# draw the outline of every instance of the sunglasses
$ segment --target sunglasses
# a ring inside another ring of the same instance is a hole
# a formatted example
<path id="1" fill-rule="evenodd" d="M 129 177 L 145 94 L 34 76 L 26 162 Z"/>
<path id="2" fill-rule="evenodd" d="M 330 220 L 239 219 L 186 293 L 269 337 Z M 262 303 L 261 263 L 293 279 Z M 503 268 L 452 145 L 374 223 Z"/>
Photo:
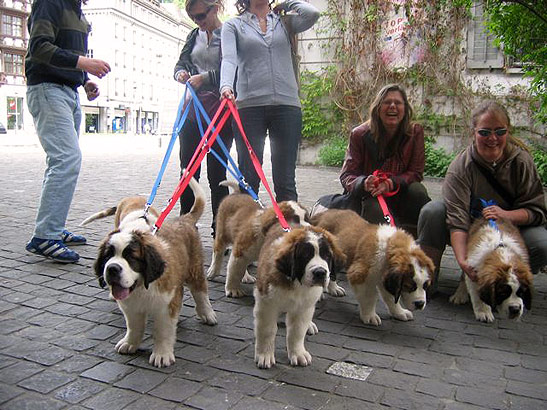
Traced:
<path id="1" fill-rule="evenodd" d="M 502 137 L 506 135 L 508 131 L 506 128 L 499 128 L 494 130 L 488 129 L 478 129 L 477 132 L 481 137 L 488 137 L 493 134 L 498 137 Z"/>
<path id="2" fill-rule="evenodd" d="M 205 12 L 194 15 L 190 15 L 190 18 L 195 22 L 204 20 L 207 16 L 214 6 L 214 5 L 208 7 Z"/>

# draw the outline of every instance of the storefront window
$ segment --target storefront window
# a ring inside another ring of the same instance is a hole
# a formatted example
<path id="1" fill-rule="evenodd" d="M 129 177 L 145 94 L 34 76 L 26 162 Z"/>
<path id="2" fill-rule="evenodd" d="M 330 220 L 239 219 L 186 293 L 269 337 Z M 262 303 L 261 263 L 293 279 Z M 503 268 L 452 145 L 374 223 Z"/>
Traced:
<path id="1" fill-rule="evenodd" d="M 23 105 L 23 98 L 19 97 L 7 97 L 7 126 L 8 130 L 23 129 L 23 113 L 22 109 Z"/>

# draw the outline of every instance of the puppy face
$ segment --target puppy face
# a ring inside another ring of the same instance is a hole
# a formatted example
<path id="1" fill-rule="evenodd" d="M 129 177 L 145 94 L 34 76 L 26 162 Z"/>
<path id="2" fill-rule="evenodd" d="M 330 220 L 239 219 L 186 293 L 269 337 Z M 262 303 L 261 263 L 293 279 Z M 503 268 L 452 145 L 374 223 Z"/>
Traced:
<path id="1" fill-rule="evenodd" d="M 126 232 L 114 231 L 104 240 L 99 249 L 99 254 L 94 265 L 95 272 L 99 280 L 101 287 L 109 286 L 111 298 L 121 301 L 130 296 L 137 286 L 142 285 L 147 289 L 149 284 L 161 276 L 165 269 L 165 262 L 157 243 L 150 233 L 144 233 L 136 231 Z"/>
<path id="2" fill-rule="evenodd" d="M 396 303 L 401 299 L 404 306 L 411 311 L 416 309 L 421 310 L 425 308 L 426 304 L 426 291 L 430 284 L 430 278 L 434 268 L 432 261 L 425 254 L 421 249 L 416 248 L 409 252 L 403 248 L 399 248 L 388 253 L 388 271 L 384 278 L 383 284 L 386 290 L 393 295 Z"/>
<path id="3" fill-rule="evenodd" d="M 498 260 L 491 260 L 496 258 L 494 254 L 488 261 L 488 258 L 479 273 L 478 288 L 480 299 L 491 307 L 493 311 L 497 311 L 503 318 L 514 319 L 520 318 L 523 312 L 524 308 L 531 309 L 531 273 L 528 267 L 520 260 L 514 259 L 508 263 L 504 263 Z"/>
<path id="4" fill-rule="evenodd" d="M 321 229 L 308 227 L 308 229 L 303 228 L 295 229 L 285 237 L 280 239 L 285 241 L 284 245 L 278 255 L 276 261 L 276 268 L 286 276 L 292 282 L 297 281 L 307 287 L 316 286 L 326 287 L 329 282 L 331 274 L 343 264 L 344 256 L 335 244 L 331 235 Z"/>

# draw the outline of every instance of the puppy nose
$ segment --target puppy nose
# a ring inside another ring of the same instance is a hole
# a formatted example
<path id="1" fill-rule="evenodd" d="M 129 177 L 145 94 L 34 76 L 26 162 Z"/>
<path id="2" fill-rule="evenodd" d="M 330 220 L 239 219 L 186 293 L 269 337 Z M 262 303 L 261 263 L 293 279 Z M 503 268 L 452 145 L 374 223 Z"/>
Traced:
<path id="1" fill-rule="evenodd" d="M 425 304 L 425 302 L 423 301 L 416 301 L 414 302 L 415 308 L 420 310 L 424 308 Z"/>
<path id="2" fill-rule="evenodd" d="M 520 306 L 511 305 L 513 306 L 509 306 L 508 311 L 509 309 L 509 315 L 512 317 L 516 316 L 520 313 L 521 309 Z"/>
<path id="3" fill-rule="evenodd" d="M 122 269 L 120 265 L 115 263 L 111 263 L 106 269 L 106 273 L 109 278 L 115 278 L 119 277 L 120 273 L 121 273 Z"/>
<path id="4" fill-rule="evenodd" d="M 315 268 L 312 272 L 313 274 L 313 278 L 314 282 L 323 282 L 326 277 L 327 273 L 326 269 L 325 269 L 321 267 L 317 267 L 319 268 Z"/>

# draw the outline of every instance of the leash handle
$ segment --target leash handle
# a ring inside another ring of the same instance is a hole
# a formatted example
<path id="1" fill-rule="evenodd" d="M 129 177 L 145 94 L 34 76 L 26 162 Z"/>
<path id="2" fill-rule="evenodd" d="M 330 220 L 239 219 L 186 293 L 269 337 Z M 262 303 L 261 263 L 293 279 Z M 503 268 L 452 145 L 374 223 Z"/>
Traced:
<path id="1" fill-rule="evenodd" d="M 396 190 L 391 192 L 379 195 L 376 197 L 384 216 L 385 221 L 390 225 L 394 227 L 396 226 L 395 221 L 393 217 L 385 200 L 385 197 L 389 197 L 393 196 L 398 193 L 399 189 L 398 185 Z M 387 180 L 391 174 L 377 169 L 371 174 L 379 178 L 376 183 L 376 186 L 383 182 Z"/>
<path id="2" fill-rule="evenodd" d="M 479 198 L 480 202 L 483 207 L 484 208 L 497 205 L 497 202 L 494 200 L 485 200 L 481 198 Z M 490 226 L 495 229 L 499 231 L 499 228 L 497 224 L 495 219 L 489 218 L 488 221 Z"/>
<path id="3" fill-rule="evenodd" d="M 246 135 L 237 109 L 232 101 L 224 99 L 228 101 L 227 105 L 240 131 L 243 140 L 247 148 L 255 170 L 269 195 L 276 215 L 284 231 L 289 232 L 291 229 L 280 209 L 267 181 L 261 165 Z"/>

